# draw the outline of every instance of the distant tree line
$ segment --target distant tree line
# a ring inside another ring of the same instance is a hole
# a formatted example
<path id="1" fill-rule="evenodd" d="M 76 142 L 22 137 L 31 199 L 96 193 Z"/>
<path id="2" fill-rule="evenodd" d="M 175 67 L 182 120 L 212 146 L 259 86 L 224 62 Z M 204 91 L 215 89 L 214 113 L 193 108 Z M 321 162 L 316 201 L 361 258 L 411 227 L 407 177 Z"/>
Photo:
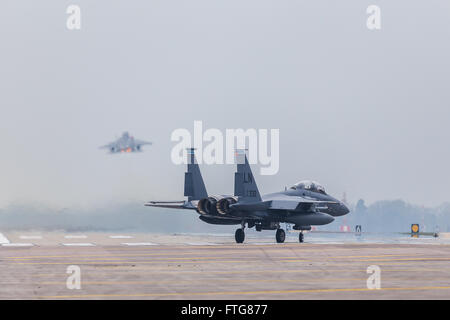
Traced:
<path id="1" fill-rule="evenodd" d="M 379 232 L 409 232 L 412 224 L 419 223 L 421 231 L 428 232 L 433 232 L 437 230 L 442 232 L 446 232 L 450 231 L 450 203 L 446 203 L 440 206 L 434 208 L 430 208 L 409 204 L 402 200 L 388 200 L 378 201 L 366 207 L 364 200 L 360 199 L 352 208 L 351 212 L 348 216 L 348 224 L 352 226 L 361 225 L 364 231 Z"/>
<path id="2" fill-rule="evenodd" d="M 102 231 L 127 230 L 139 232 L 176 233 L 185 232 L 212 233 L 217 232 L 221 233 L 234 232 L 235 226 L 220 226 L 208 225 L 198 219 L 198 214 L 194 211 L 186 210 L 182 211 L 166 209 L 148 208 L 141 204 L 125 203 L 106 207 L 89 209 L 83 208 L 52 208 L 35 204 L 14 204 L 0 210 L 0 231 L 13 230 L 30 230 L 34 229 L 80 231 Z M 434 208 L 423 207 L 409 204 L 401 200 L 389 200 L 378 201 L 368 205 L 361 199 L 354 205 L 350 205 L 351 211 L 348 215 L 338 218 L 332 224 L 321 227 L 320 230 L 337 230 L 343 224 L 348 225 L 353 231 L 356 225 L 361 225 L 363 231 L 378 232 L 409 232 L 412 223 L 419 223 L 422 232 L 435 232 L 437 227 L 441 232 L 450 232 L 450 202 Z"/>

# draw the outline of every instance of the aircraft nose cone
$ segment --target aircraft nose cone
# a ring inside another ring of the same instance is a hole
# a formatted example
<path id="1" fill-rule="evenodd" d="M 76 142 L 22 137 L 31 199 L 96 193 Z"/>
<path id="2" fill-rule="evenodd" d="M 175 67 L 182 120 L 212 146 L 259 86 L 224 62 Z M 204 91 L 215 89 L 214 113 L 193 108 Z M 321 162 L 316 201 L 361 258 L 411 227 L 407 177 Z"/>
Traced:
<path id="1" fill-rule="evenodd" d="M 333 213 L 330 213 L 334 216 L 342 216 L 348 214 L 350 212 L 349 209 L 344 203 L 340 202 L 337 206 L 334 207 Z"/>
<path id="2" fill-rule="evenodd" d="M 345 215 L 349 213 L 350 211 L 346 205 L 344 204 L 342 204 L 342 215 Z"/>

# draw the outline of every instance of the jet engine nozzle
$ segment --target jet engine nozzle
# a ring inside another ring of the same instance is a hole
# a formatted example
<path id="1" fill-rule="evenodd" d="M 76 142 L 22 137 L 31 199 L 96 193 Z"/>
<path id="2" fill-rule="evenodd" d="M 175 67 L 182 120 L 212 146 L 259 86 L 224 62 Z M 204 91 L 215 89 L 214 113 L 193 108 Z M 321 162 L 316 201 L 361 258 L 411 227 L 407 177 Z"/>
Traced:
<path id="1" fill-rule="evenodd" d="M 225 215 L 230 213 L 231 212 L 230 205 L 237 203 L 237 198 L 235 197 L 228 197 L 219 200 L 216 205 L 217 212 L 222 215 Z"/>
<path id="2" fill-rule="evenodd" d="M 205 215 L 217 215 L 218 213 L 216 205 L 218 201 L 219 201 L 224 197 L 222 196 L 209 196 L 211 197 L 201 199 L 198 203 L 197 208 L 197 210 L 200 214 Z"/>

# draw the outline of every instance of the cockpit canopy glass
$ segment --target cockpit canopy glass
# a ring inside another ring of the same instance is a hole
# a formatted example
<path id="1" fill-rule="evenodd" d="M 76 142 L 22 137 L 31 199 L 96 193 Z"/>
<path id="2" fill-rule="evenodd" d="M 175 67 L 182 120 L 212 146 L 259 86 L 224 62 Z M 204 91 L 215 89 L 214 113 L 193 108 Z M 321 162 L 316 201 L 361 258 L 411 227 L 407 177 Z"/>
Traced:
<path id="1" fill-rule="evenodd" d="M 314 181 L 306 180 L 299 182 L 293 186 L 292 185 L 291 189 L 298 190 L 306 190 L 319 193 L 326 194 L 324 187 L 318 183 Z"/>

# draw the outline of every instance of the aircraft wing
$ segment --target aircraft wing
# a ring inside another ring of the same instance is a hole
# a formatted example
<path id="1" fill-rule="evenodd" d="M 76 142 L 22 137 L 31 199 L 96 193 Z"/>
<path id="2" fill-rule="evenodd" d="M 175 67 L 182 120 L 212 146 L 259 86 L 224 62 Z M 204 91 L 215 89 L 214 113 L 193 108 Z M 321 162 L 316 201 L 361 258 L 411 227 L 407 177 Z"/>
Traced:
<path id="1" fill-rule="evenodd" d="M 102 146 L 100 146 L 99 149 L 103 149 L 107 148 L 109 149 L 115 146 L 115 143 L 113 142 L 106 145 Z"/>
<path id="2" fill-rule="evenodd" d="M 194 210 L 198 207 L 195 205 L 190 201 L 186 201 L 180 200 L 182 201 L 150 201 L 144 204 L 145 206 L 156 207 L 164 208 L 181 209 L 194 209 Z"/>
<path id="3" fill-rule="evenodd" d="M 136 145 L 152 145 L 152 142 L 142 141 L 144 140 L 139 140 L 135 139 L 134 142 Z"/>

